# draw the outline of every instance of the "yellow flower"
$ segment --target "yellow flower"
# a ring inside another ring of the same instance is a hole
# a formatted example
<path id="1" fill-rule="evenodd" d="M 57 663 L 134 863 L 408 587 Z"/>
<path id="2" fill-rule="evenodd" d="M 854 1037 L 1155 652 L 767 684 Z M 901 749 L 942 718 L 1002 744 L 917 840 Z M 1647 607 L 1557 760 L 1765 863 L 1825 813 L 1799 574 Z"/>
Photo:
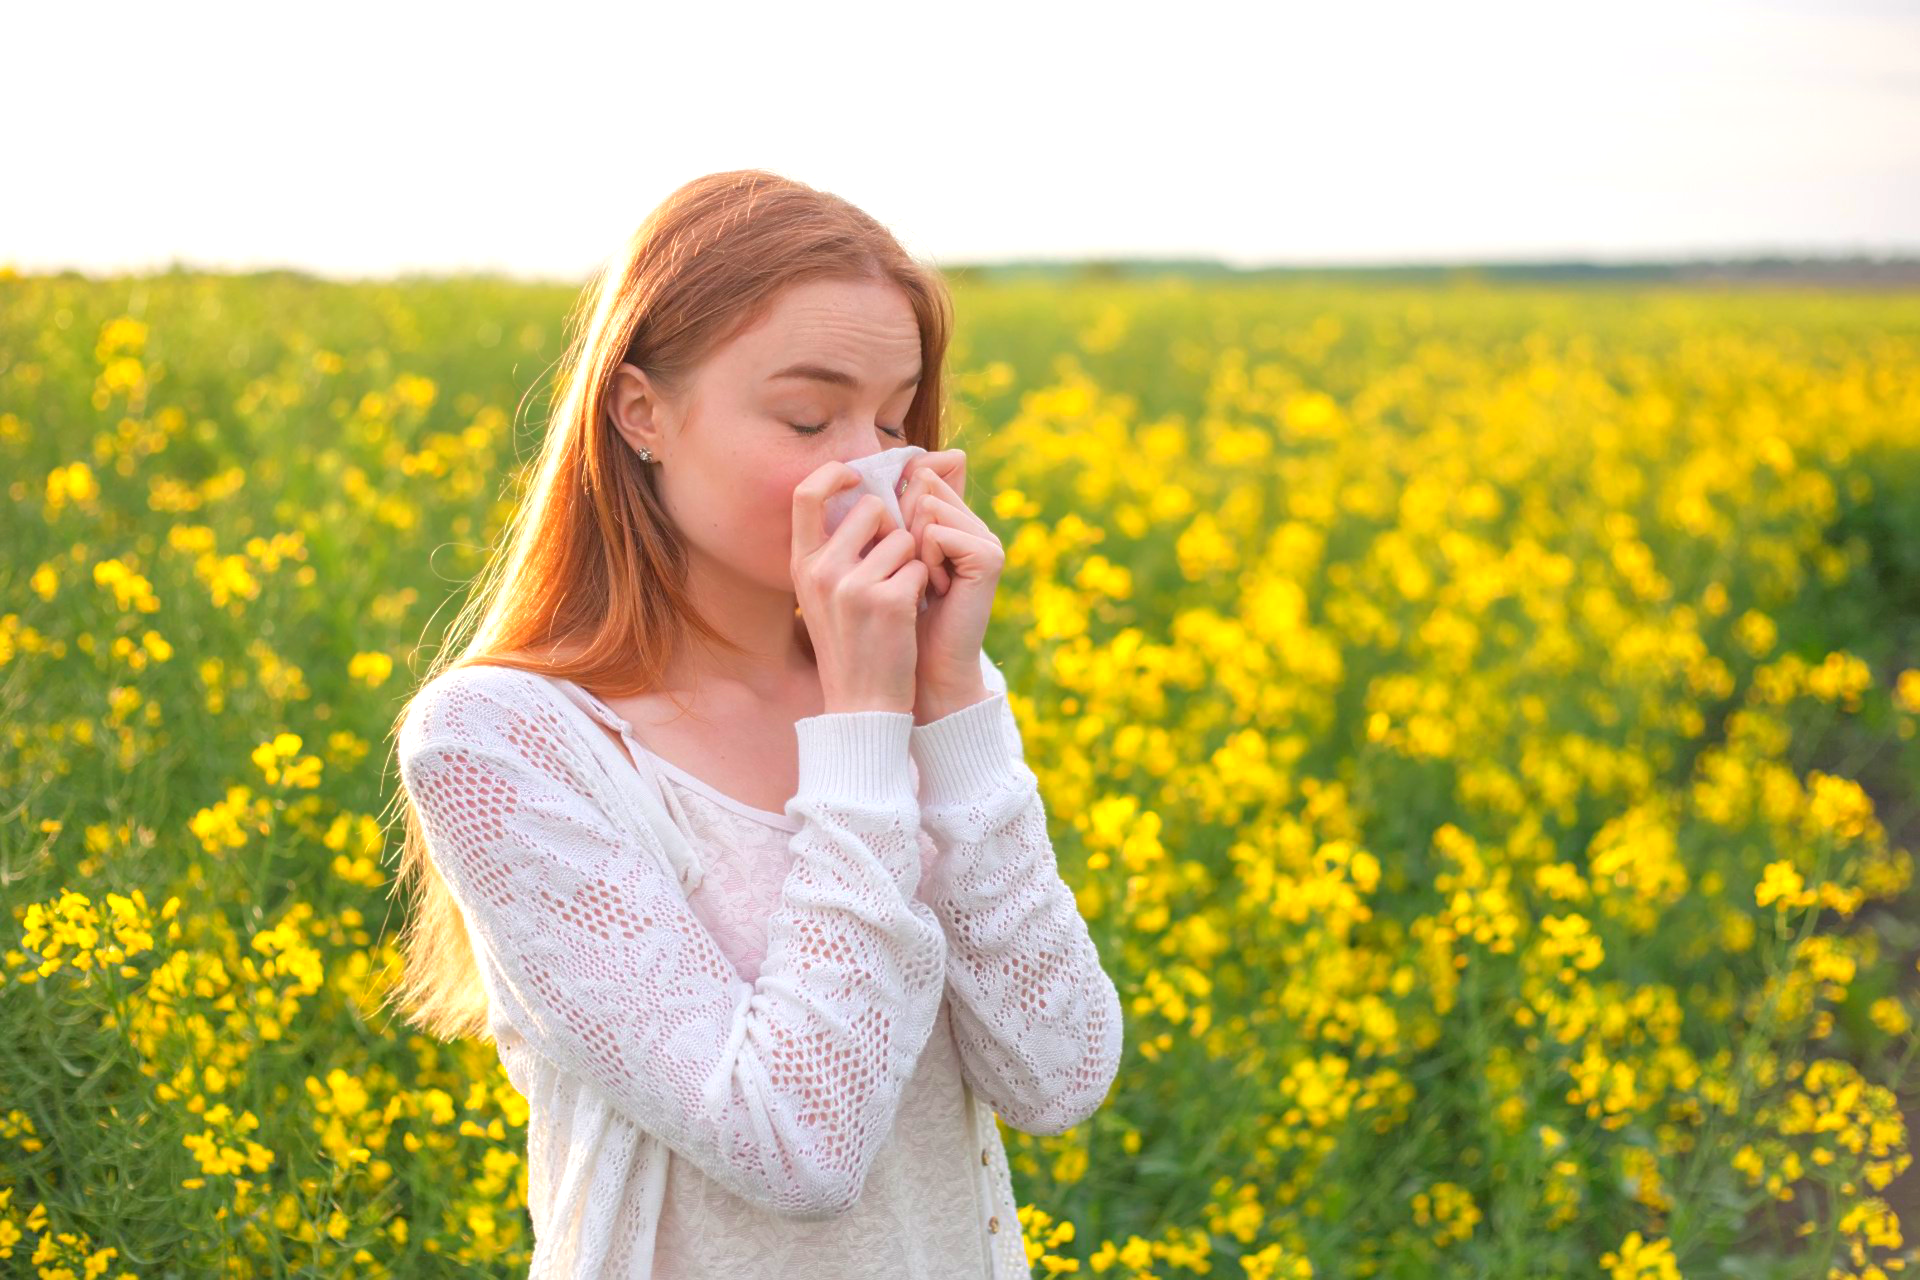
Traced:
<path id="1" fill-rule="evenodd" d="M 250 756 L 269 784 L 310 789 L 317 786 L 322 765 L 318 757 L 310 755 L 296 759 L 303 741 L 299 735 L 289 732 L 281 732 L 272 741 L 260 744 Z"/>
<path id="2" fill-rule="evenodd" d="M 1682 1280 L 1669 1240 L 1645 1241 L 1637 1230 L 1627 1236 L 1618 1251 L 1609 1251 L 1600 1258 L 1601 1265 L 1609 1269 L 1610 1280 Z"/>
<path id="3" fill-rule="evenodd" d="M 1817 896 L 1805 890 L 1802 876 L 1789 862 L 1782 860 L 1770 864 L 1764 869 L 1762 881 L 1756 888 L 1756 903 L 1765 908 L 1778 900 L 1783 906 L 1793 907 L 1810 905 Z"/>
<path id="4" fill-rule="evenodd" d="M 54 468 L 48 475 L 45 484 L 45 501 L 49 516 L 56 514 L 72 503 L 89 503 L 99 496 L 100 490 L 91 470 L 86 463 L 77 461 L 66 466 Z"/>
<path id="5" fill-rule="evenodd" d="M 349 660 L 348 671 L 350 678 L 364 683 L 371 687 L 379 687 L 390 675 L 394 666 L 391 657 L 383 652 L 358 652 Z"/>
<path id="6" fill-rule="evenodd" d="M 1895 701 L 1902 710 L 1915 714 L 1920 714 L 1920 669 L 1906 669 L 1901 672 L 1895 681 Z"/>

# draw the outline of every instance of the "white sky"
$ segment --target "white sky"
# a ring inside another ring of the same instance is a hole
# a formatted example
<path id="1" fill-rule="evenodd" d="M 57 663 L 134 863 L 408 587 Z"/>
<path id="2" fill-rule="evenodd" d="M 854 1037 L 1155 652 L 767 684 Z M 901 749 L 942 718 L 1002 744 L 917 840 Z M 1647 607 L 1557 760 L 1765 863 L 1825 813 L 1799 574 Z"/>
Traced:
<path id="1" fill-rule="evenodd" d="M 76 4 L 13 4 L 0 19 L 0 110 L 10 125 L 0 205 L 0 260 L 24 270 L 292 266 L 338 276 L 478 268 L 578 280 L 678 184 L 710 171 L 761 166 L 847 197 L 889 225 L 912 252 L 948 264 L 1013 257 L 1208 256 L 1243 264 L 1920 252 L 1920 0 L 1617 0 L 1604 6 L 1543 3 L 1047 4 L 569 4 Z"/>

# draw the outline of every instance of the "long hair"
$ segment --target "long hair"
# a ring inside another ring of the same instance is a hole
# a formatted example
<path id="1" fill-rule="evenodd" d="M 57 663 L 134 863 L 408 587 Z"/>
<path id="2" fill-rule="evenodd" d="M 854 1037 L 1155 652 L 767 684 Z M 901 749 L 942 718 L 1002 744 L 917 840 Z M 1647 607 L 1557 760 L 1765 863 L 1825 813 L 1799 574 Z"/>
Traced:
<path id="1" fill-rule="evenodd" d="M 570 315 L 547 431 L 524 493 L 415 691 L 449 668 L 479 664 L 501 665 L 561 676 L 606 696 L 628 697 L 657 688 L 675 647 L 696 632 L 717 648 L 740 651 L 697 613 L 686 588 L 687 550 L 653 486 L 652 471 L 617 434 L 606 411 L 606 398 L 620 364 L 632 361 L 666 397 L 683 394 L 707 354 L 767 315 L 782 290 L 817 279 L 892 281 L 907 294 L 918 318 L 923 379 L 904 421 L 906 443 L 937 451 L 944 417 L 944 360 L 952 329 L 952 302 L 938 270 L 913 258 L 881 224 L 843 199 L 763 170 L 735 170 L 695 178 L 669 195 L 587 283 Z M 428 852 L 418 816 L 401 787 L 404 828 L 395 889 L 413 902 L 400 938 L 401 972 L 384 1003 L 399 1003 L 407 1022 L 441 1038 L 488 1037 L 486 997 L 459 908 Z"/>

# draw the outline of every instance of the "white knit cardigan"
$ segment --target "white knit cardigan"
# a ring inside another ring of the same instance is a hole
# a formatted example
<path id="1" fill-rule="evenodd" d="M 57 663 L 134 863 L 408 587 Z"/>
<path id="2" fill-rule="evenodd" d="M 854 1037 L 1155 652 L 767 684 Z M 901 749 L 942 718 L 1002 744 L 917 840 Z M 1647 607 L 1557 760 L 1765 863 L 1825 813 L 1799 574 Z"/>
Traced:
<path id="1" fill-rule="evenodd" d="M 1122 1008 L 1070 889 L 1059 876 L 1041 802 L 999 669 L 981 653 L 989 699 L 919 726 L 908 712 L 834 712 L 798 720 L 799 786 L 784 811 L 801 825 L 757 982 L 742 978 L 686 899 L 701 877 L 700 859 L 621 747 L 551 678 L 494 665 L 450 669 L 427 683 L 412 700 L 398 735 L 400 770 L 432 855 L 463 914 L 489 1002 L 489 1028 L 511 1082 L 528 1100 L 529 1210 L 536 1240 L 530 1278 L 649 1277 L 669 1149 L 748 1201 L 804 1221 L 825 1221 L 854 1205 L 947 994 L 957 1046 L 982 1130 L 997 1135 L 988 1106 L 1021 1132 L 1056 1135 L 1089 1118 L 1105 1100 L 1122 1054 Z M 924 885 L 918 844 L 923 826 L 941 853 Z"/>

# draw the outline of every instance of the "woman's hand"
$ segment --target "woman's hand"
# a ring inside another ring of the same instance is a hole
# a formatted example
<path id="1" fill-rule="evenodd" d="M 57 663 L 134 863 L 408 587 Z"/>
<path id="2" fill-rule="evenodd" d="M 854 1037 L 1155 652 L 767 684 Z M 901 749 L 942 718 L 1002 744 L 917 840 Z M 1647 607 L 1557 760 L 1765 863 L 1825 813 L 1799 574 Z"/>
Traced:
<path id="1" fill-rule="evenodd" d="M 791 574 L 797 599 L 815 654 L 827 711 L 908 711 L 917 701 L 917 633 L 912 626 L 928 584 L 927 569 L 916 553 L 917 540 L 893 520 L 882 499 L 864 493 L 830 536 L 825 531 L 824 507 L 828 496 L 860 483 L 859 473 L 843 463 L 828 462 L 813 470 L 792 492 Z"/>
<path id="2" fill-rule="evenodd" d="M 928 571 L 929 608 L 918 615 L 915 723 L 927 723 L 989 697 L 980 665 L 980 656 L 1005 555 L 998 537 L 965 504 L 966 456 L 962 450 L 951 449 L 914 456 L 902 473 L 900 497 L 903 520 Z"/>

